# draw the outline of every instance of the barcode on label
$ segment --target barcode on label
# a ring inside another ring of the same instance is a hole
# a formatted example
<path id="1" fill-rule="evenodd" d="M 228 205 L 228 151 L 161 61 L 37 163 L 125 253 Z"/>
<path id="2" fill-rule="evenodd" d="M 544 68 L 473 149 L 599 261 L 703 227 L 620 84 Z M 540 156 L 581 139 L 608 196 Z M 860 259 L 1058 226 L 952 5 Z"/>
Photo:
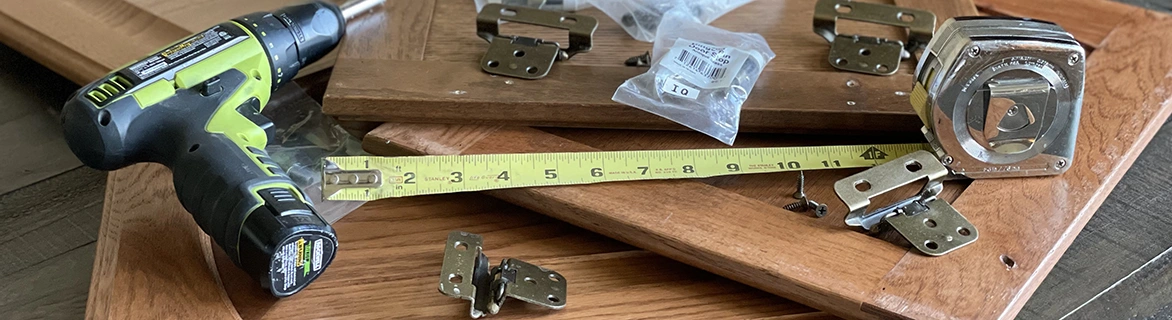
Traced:
<path id="1" fill-rule="evenodd" d="M 708 44 L 680 38 L 675 43 L 669 52 L 657 64 L 669 70 L 682 81 L 688 83 L 694 87 L 704 89 L 714 89 L 730 87 L 733 79 L 741 69 L 751 53 L 734 47 L 728 47 Z"/>
<path id="2" fill-rule="evenodd" d="M 712 64 L 708 59 L 695 54 L 691 51 L 687 50 L 681 50 L 675 59 L 693 71 L 706 78 L 714 80 L 723 79 L 727 73 L 728 68 L 718 67 Z"/>

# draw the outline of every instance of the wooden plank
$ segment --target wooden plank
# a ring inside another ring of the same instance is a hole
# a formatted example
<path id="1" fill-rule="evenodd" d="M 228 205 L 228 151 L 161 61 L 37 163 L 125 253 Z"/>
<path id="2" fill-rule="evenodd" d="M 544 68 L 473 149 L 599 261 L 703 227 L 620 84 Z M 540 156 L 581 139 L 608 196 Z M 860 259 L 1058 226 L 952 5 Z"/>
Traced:
<path id="1" fill-rule="evenodd" d="M 217 259 L 225 285 L 243 318 L 402 318 L 423 317 L 466 318 L 470 302 L 444 296 L 435 291 L 447 233 L 459 229 L 485 236 L 485 254 L 495 263 L 506 257 L 513 257 L 559 271 L 567 280 L 569 296 L 567 309 L 555 312 L 529 307 L 519 301 L 508 301 L 497 318 L 523 318 L 543 316 L 565 318 L 662 317 L 708 319 L 716 318 L 825 317 L 823 313 L 644 251 L 482 195 L 469 194 L 455 196 L 394 199 L 372 202 L 335 224 L 341 243 L 338 256 L 327 272 L 307 290 L 291 298 L 275 301 L 225 259 Z"/>
<path id="2" fill-rule="evenodd" d="M 203 255 L 208 244 L 176 201 L 163 202 L 152 199 L 130 203 L 109 200 L 112 195 L 130 192 L 159 196 L 172 193 L 168 176 L 160 177 L 161 167 L 151 166 L 138 172 L 134 169 L 110 173 L 105 211 L 100 232 L 102 241 L 97 244 L 86 317 L 100 319 L 144 316 L 154 318 L 188 310 L 212 317 L 235 317 L 230 302 L 216 283 L 216 278 Z M 190 32 L 121 0 L 83 1 L 72 0 L 31 2 L 7 0 L 0 3 L 0 26 L 5 28 L 2 40 L 54 70 L 79 83 L 88 82 L 125 63 L 186 35 Z M 156 184 L 137 184 L 136 179 L 162 179 Z M 157 292 L 134 290 L 152 286 L 167 288 Z M 138 261 L 157 261 L 161 264 L 139 264 Z M 136 262 L 119 264 L 120 259 Z M 192 266 L 185 269 L 175 266 Z"/>
<path id="3" fill-rule="evenodd" d="M 154 318 L 163 317 L 236 318 L 240 316 L 305 315 L 309 305 L 337 307 L 313 309 L 317 317 L 347 315 L 383 318 L 410 310 L 423 310 L 429 315 L 467 316 L 467 302 L 443 297 L 435 292 L 438 247 L 417 245 L 455 228 L 485 233 L 500 248 L 488 251 L 493 258 L 515 256 L 558 269 L 571 279 L 571 290 L 578 290 L 569 310 L 557 314 L 524 308 L 523 303 L 513 302 L 504 312 L 521 316 L 566 315 L 671 314 L 685 318 L 734 317 L 738 318 L 785 317 L 821 320 L 830 316 L 800 305 L 627 246 L 481 196 L 472 197 L 464 204 L 453 204 L 446 198 L 372 205 L 372 210 L 362 211 L 338 225 L 346 252 L 328 275 L 307 292 L 276 304 L 264 295 L 252 296 L 258 289 L 253 281 L 245 278 L 222 257 L 213 258 L 216 249 L 199 231 L 174 199 L 167 170 L 157 165 L 139 165 L 111 173 L 87 312 L 88 318 Z M 122 62 L 144 53 L 129 49 L 101 58 L 102 64 L 89 59 L 93 47 L 82 39 L 60 36 L 46 40 L 40 34 L 18 34 L 13 38 L 38 40 L 37 45 L 24 48 L 63 65 L 101 71 L 77 72 L 72 78 L 86 82 Z M 200 12 L 192 8 L 170 11 L 139 1 L 95 3 L 53 2 L 50 6 L 62 5 L 61 15 L 77 14 L 72 5 L 108 11 L 129 10 L 133 18 L 143 20 L 150 13 Z M 167 38 L 166 33 L 184 28 L 144 29 L 164 32 L 145 35 L 110 33 L 112 42 Z M 31 28 L 21 23 L 30 13 L 23 8 L 4 8 L 18 15 L 7 17 L 11 30 L 45 30 L 43 23 Z M 408 261 L 410 266 L 435 266 L 412 271 L 407 278 L 387 270 L 388 261 Z M 390 308 L 382 304 L 359 304 L 372 298 L 392 298 L 406 307 Z M 196 21 L 207 17 L 153 18 L 160 21 Z M 484 217 L 503 221 L 499 231 L 480 220 Z M 37 51 L 49 48 L 87 55 L 60 55 Z M 373 278 L 387 281 L 385 286 L 357 285 Z M 386 227 L 402 228 L 407 234 L 388 236 Z M 559 255 L 567 248 L 583 247 L 576 255 Z M 633 297 L 626 303 L 613 303 L 615 295 Z M 77 25 L 69 25 L 48 31 L 66 33 Z M 219 286 L 221 280 L 229 284 L 229 291 Z M 534 228 L 551 228 L 546 232 L 534 232 Z M 392 4 L 411 5 L 415 2 L 400 1 Z M 127 31 L 120 27 L 109 27 L 111 31 Z M 429 218 L 450 215 L 443 221 Z"/>
<path id="4" fill-rule="evenodd" d="M 878 289 L 873 285 L 906 253 L 906 249 L 842 227 L 841 220 L 845 210 L 837 201 L 829 202 L 836 214 L 825 219 L 813 219 L 808 216 L 783 210 L 779 206 L 791 201 L 793 175 L 756 175 L 712 179 L 711 183 L 727 190 L 692 181 L 653 181 L 576 186 L 497 190 L 486 193 L 657 253 L 838 315 L 852 318 L 869 317 L 860 307 Z M 585 144 L 530 128 L 430 125 L 422 124 L 388 124 L 371 132 L 363 144 L 369 152 L 376 154 L 462 154 L 596 151 L 590 145 L 605 146 L 608 150 L 716 147 L 716 143 L 692 133 L 561 130 L 555 131 Z M 813 199 L 834 199 L 831 184 L 851 171 L 810 172 L 807 188 Z M 776 144 L 778 139 L 747 136 L 747 145 Z M 737 193 L 746 193 L 760 200 Z"/>
<path id="5" fill-rule="evenodd" d="M 104 192 L 105 173 L 87 168 L 78 168 L 52 178 L 0 196 L 0 286 L 0 319 L 45 318 L 61 319 L 81 317 L 84 313 L 86 296 L 98 227 L 101 215 L 101 202 Z"/>
<path id="6" fill-rule="evenodd" d="M 4 32 L 4 42 L 76 83 L 87 83 L 120 66 L 176 40 L 190 32 L 121 0 L 67 0 L 31 2 L 16 0 L 0 0 L 0 24 L 23 32 Z"/>
<path id="7" fill-rule="evenodd" d="M 461 304 L 458 306 L 463 307 L 467 305 L 465 305 Z M 91 79 L 93 79 L 91 78 L 93 77 L 89 78 L 86 80 Z M 3 19 L 0 19 L 0 21 L 3 21 Z M 137 167 L 135 170 L 139 170 Z M 1 5 L 0 8 L 3 8 Z M 455 305 L 453 304 L 453 306 L 457 306 Z M 105 71 L 100 71 L 103 72 Z M 165 194 L 167 193 L 162 193 Z M 7 33 L 6 31 L 5 33 Z M 163 183 L 165 183 L 164 181 Z M 462 307 L 461 309 L 463 309 Z"/>
<path id="8" fill-rule="evenodd" d="M 87 168 L 78 168 L 60 175 L 0 196 L 0 249 L 0 277 L 6 276 L 55 256 L 95 241 L 101 214 L 101 204 L 104 192 L 105 173 Z"/>
<path id="9" fill-rule="evenodd" d="M 929 318 L 949 315 L 964 318 L 1012 318 L 1107 196 L 1172 111 L 1172 60 L 1172 33 L 1155 35 L 1144 30 L 1166 30 L 1172 27 L 1172 18 L 1155 13 L 1137 12 L 1128 16 L 1089 59 L 1083 110 L 1075 156 L 1069 171 L 1057 177 L 974 181 L 953 206 L 981 228 L 981 239 L 964 249 L 963 253 L 934 258 L 908 255 L 884 278 L 874 306 L 892 315 Z M 1014 262 L 1005 264 L 1003 256 Z M 989 308 L 990 304 L 1006 308 Z"/>
<path id="10" fill-rule="evenodd" d="M 1172 228 L 1172 220 L 1163 209 L 1172 206 L 1172 197 L 1152 196 L 1164 194 L 1172 187 L 1172 168 L 1167 167 L 1167 159 L 1172 158 L 1172 126 L 1165 124 L 1079 235 L 1023 308 L 1020 317 L 1032 319 L 1053 319 L 1062 317 L 1124 278 L 1172 246 L 1172 234 L 1164 231 Z M 1144 294 L 1137 287 L 1132 293 Z M 1120 293 L 1115 299 L 1125 299 Z"/>
<path id="11" fill-rule="evenodd" d="M 1172 318 L 1172 304 L 1167 299 L 1172 293 L 1172 247 L 1152 259 L 1130 274 L 1096 296 L 1063 316 L 1074 319 L 1105 319 L 1114 317 L 1127 316 L 1134 319 L 1159 319 Z"/>
<path id="12" fill-rule="evenodd" d="M 292 4 L 297 2 L 292 0 L 258 0 L 248 1 L 226 0 L 177 1 L 167 0 L 120 0 L 154 16 L 161 17 L 181 28 L 191 31 L 201 30 L 239 16 L 243 13 L 274 10 L 283 6 Z"/>
<path id="13" fill-rule="evenodd" d="M 1170 109 L 1166 76 L 1172 65 L 1159 64 L 1136 67 L 1135 59 L 1172 55 L 1161 46 L 1140 40 L 1138 30 L 1164 27 L 1166 17 L 1136 15 L 1105 44 L 1103 56 L 1092 56 L 1084 114 L 1086 121 L 1080 133 L 1078 156 L 1070 172 L 1058 177 L 977 181 L 953 204 L 983 230 L 982 240 L 964 250 L 937 259 L 910 253 L 902 257 L 873 290 L 863 310 L 885 316 L 936 317 L 1013 317 L 1031 293 L 1155 131 L 1166 118 Z M 704 246 L 728 237 L 737 237 L 736 233 L 719 233 L 700 218 L 706 236 L 702 239 L 689 239 L 679 231 L 663 232 L 663 226 L 644 221 L 654 208 L 640 208 L 629 194 L 636 194 L 641 199 L 709 199 L 725 196 L 714 190 L 713 195 L 696 195 L 691 186 L 668 186 L 625 189 L 610 185 L 625 191 L 597 199 L 593 186 L 494 191 L 489 193 L 611 236 L 776 293 L 794 294 L 762 286 L 752 276 L 729 271 L 742 266 L 715 265 L 729 260 L 719 260 L 694 252 L 682 258 L 672 252 L 685 248 L 704 253 Z M 368 136 L 367 149 L 385 154 L 405 151 L 432 154 L 585 150 L 571 141 L 540 137 L 525 129 L 393 124 L 376 130 Z M 825 296 L 786 297 L 848 316 L 860 316 L 852 310 L 817 300 Z M 1003 203 L 1019 203 L 1040 214 L 1021 215 L 1019 210 L 1004 210 Z M 722 217 L 716 224 L 739 225 L 739 219 Z M 799 222 L 779 229 L 806 231 Z M 675 217 L 687 210 L 668 205 Z M 1137 109 L 1120 110 L 1116 105 L 1138 105 Z M 646 144 L 638 135 L 631 134 L 627 139 Z M 626 210 L 640 211 L 640 216 L 623 215 Z M 571 196 L 567 188 L 578 188 L 581 194 Z M 1008 269 L 1002 255 L 1015 262 Z M 845 259 L 839 265 L 850 265 L 858 261 Z M 629 200 L 607 205 L 607 199 Z M 719 258 L 737 255 L 724 250 Z M 678 191 L 688 196 L 663 196 Z M 1133 79 L 1125 84 L 1110 79 Z M 742 212 L 751 210 L 731 211 L 716 209 L 712 212 Z M 1051 190 L 1066 190 L 1057 195 Z"/>
<path id="14" fill-rule="evenodd" d="M 0 113 L 6 115 L 0 121 L 0 144 L 5 152 L 0 153 L 0 163 L 7 164 L 0 168 L 0 195 L 78 167 L 80 163 L 72 154 L 65 143 L 61 129 L 60 121 L 49 111 L 59 109 L 64 103 L 64 98 L 77 88 L 74 84 L 24 57 L 6 46 L 0 45 L 0 65 L 5 66 L 5 72 L 0 72 L 0 96 L 5 99 L 0 105 Z"/>
<path id="15" fill-rule="evenodd" d="M 627 128 L 684 130 L 680 125 L 651 113 L 612 102 L 610 94 L 598 95 L 603 91 L 613 92 L 623 81 L 644 71 L 636 68 L 613 68 L 595 69 L 589 66 L 563 66 L 558 69 L 567 73 L 581 72 L 595 74 L 601 81 L 582 82 L 575 76 L 552 75 L 539 81 L 504 80 L 492 77 L 454 77 L 446 76 L 475 66 L 476 62 L 368 60 L 349 60 L 334 70 L 334 81 L 328 90 L 325 102 L 326 112 L 347 119 L 426 123 L 533 125 L 537 126 Z M 742 110 L 741 129 L 747 132 L 823 132 L 831 129 L 840 133 L 850 131 L 909 131 L 922 125 L 914 115 L 908 116 L 904 84 L 875 89 L 864 86 L 847 86 L 847 82 L 882 85 L 862 75 L 838 72 L 774 71 L 761 76 L 773 88 L 786 88 L 786 90 L 758 90 L 753 93 L 754 99 Z M 561 108 L 549 107 L 563 101 L 577 101 L 581 107 Z M 909 75 L 893 76 L 905 84 L 913 82 Z M 822 99 L 809 99 L 810 96 L 827 96 L 839 101 L 832 103 Z M 412 83 L 416 85 L 387 88 L 392 83 Z M 503 82 L 516 90 L 500 90 Z M 533 95 L 536 90 L 557 94 Z"/>
<path id="16" fill-rule="evenodd" d="M 1028 1 L 1006 0 L 972 0 L 976 5 L 985 11 L 1002 15 L 1040 19 L 1056 23 L 1073 34 L 1077 40 L 1092 48 L 1100 47 L 1103 41 L 1112 30 L 1129 15 L 1143 10 L 1132 6 L 1105 0 L 1038 0 Z"/>
<path id="17" fill-rule="evenodd" d="M 199 315 L 204 318 L 239 318 L 219 281 L 210 256 L 213 245 L 175 198 L 169 171 L 159 164 L 138 164 L 127 169 L 111 172 L 108 179 L 104 211 L 96 253 L 86 312 L 86 319 L 159 318 Z"/>
<path id="18" fill-rule="evenodd" d="M 1172 4 L 1165 1 L 1159 0 L 1112 0 L 1116 2 L 1125 3 L 1137 6 L 1151 10 L 1159 11 L 1164 12 L 1172 12 Z"/>
<path id="19" fill-rule="evenodd" d="M 156 165 L 142 165 L 112 173 L 102 245 L 108 246 L 118 238 L 116 252 L 99 252 L 91 299 L 121 301 L 91 302 L 90 310 L 113 318 L 170 315 L 206 315 L 199 312 L 224 311 L 216 295 L 229 296 L 236 309 L 226 316 L 283 318 L 292 315 L 319 317 L 348 315 L 381 318 L 412 310 L 420 315 L 467 315 L 467 302 L 440 296 L 434 289 L 443 240 L 448 230 L 459 229 L 486 234 L 489 240 L 489 256 L 495 259 L 513 256 L 554 268 L 571 280 L 575 300 L 572 308 L 554 315 L 580 315 L 590 316 L 671 311 L 683 317 L 763 317 L 797 314 L 813 317 L 826 316 L 801 305 L 764 294 L 744 286 L 631 248 L 549 219 L 531 218 L 536 215 L 483 197 L 437 197 L 373 203 L 336 224 L 342 245 L 338 259 L 327 273 L 309 289 L 295 297 L 275 302 L 222 256 L 215 259 L 216 267 L 210 275 L 204 275 L 208 261 L 197 250 L 209 254 L 219 247 L 199 247 L 208 244 L 176 202 L 171 192 L 167 171 Z M 109 282 L 98 281 L 97 272 L 112 269 L 101 264 L 134 262 L 134 273 L 118 272 L 105 277 Z M 186 292 L 201 292 L 209 296 L 200 299 L 173 293 L 158 296 L 157 289 L 188 285 Z M 518 316 L 547 314 L 543 311 L 523 308 L 504 311 Z M 613 303 L 614 296 L 642 297 L 628 303 Z M 218 281 L 225 283 L 226 289 L 219 288 Z M 491 250 L 498 243 L 502 251 Z"/>
<path id="20" fill-rule="evenodd" d="M 86 289 L 88 288 L 89 276 L 88 267 L 94 258 L 94 250 L 95 244 L 91 243 L 74 249 L 46 260 L 32 267 L 11 275 L 0 277 L 0 317 L 7 319 L 75 319 L 84 314 Z"/>
<path id="21" fill-rule="evenodd" d="M 937 17 L 937 24 L 938 26 L 947 20 L 952 18 L 964 16 L 976 16 L 979 14 L 976 7 L 972 1 L 950 1 L 928 0 L 894 0 L 895 5 L 929 11 L 934 13 Z"/>
<path id="22" fill-rule="evenodd" d="M 373 19 L 383 21 L 382 30 L 400 30 L 404 32 L 354 34 L 342 47 L 350 52 L 341 56 L 325 99 L 324 112 L 344 118 L 404 122 L 669 129 L 678 130 L 684 128 L 670 121 L 609 100 L 617 87 L 624 81 L 646 70 L 621 66 L 621 61 L 651 49 L 651 45 L 631 39 L 618 25 L 594 8 L 582 13 L 601 17 L 594 50 L 558 64 L 544 80 L 528 81 L 490 76 L 476 66 L 486 45 L 470 30 L 475 13 L 471 2 L 444 1 L 428 10 L 403 11 L 406 5 L 392 5 Z M 712 23 L 728 30 L 761 33 L 779 55 L 768 67 L 742 110 L 741 131 L 794 132 L 895 131 L 914 132 L 920 129 L 918 118 L 904 106 L 914 64 L 905 62 L 898 76 L 880 77 L 834 71 L 825 60 L 829 45 L 810 30 L 814 1 L 755 1 Z M 407 59 L 387 57 L 393 51 L 405 49 L 400 45 L 376 45 L 369 41 L 385 42 L 390 33 L 420 40 L 410 49 L 424 53 L 422 57 Z M 899 30 L 843 22 L 840 32 L 903 38 Z M 557 31 L 511 26 L 515 32 L 556 39 Z M 936 10 L 960 10 L 954 7 L 915 1 Z M 434 15 L 431 28 L 417 24 Z M 404 21 L 414 22 L 410 27 L 388 25 Z M 417 8 L 430 1 L 418 1 Z M 946 17 L 960 13 L 945 12 Z M 353 45 L 361 50 L 346 49 Z"/>

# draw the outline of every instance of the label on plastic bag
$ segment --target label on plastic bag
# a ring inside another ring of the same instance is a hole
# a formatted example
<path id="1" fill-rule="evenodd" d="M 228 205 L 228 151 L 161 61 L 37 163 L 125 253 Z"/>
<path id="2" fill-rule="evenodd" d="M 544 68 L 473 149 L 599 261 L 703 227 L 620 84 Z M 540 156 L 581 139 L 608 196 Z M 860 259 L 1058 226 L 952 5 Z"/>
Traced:
<path id="1" fill-rule="evenodd" d="M 672 71 L 692 84 L 705 89 L 713 89 L 727 87 L 731 85 L 732 80 L 740 70 L 751 54 L 743 50 L 731 47 L 716 46 L 690 40 L 679 38 L 665 57 L 659 61 L 660 65 Z"/>
<path id="2" fill-rule="evenodd" d="M 661 89 L 662 92 L 694 100 L 699 97 L 699 90 L 681 82 L 671 78 L 667 78 L 664 83 L 663 87 Z"/>

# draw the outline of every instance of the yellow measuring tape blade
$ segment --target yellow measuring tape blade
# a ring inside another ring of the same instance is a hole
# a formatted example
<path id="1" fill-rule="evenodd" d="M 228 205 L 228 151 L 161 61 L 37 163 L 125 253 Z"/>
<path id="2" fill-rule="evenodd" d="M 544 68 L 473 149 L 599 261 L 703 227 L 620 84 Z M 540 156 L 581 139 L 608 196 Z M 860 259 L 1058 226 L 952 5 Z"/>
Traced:
<path id="1" fill-rule="evenodd" d="M 369 156 L 328 157 L 323 186 L 326 200 L 367 201 L 386 198 L 529 187 L 590 184 L 605 182 L 668 179 L 701 178 L 730 175 L 826 169 L 871 167 L 919 150 L 929 150 L 928 144 L 905 144 L 712 149 L 694 150 L 626 151 L 428 156 L 388 157 Z"/>

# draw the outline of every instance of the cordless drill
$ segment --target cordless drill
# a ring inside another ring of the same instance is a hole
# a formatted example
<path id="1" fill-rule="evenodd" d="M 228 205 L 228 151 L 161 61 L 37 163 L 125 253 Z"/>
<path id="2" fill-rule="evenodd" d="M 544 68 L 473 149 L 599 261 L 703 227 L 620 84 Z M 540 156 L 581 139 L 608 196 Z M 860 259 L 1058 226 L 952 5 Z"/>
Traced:
<path id="1" fill-rule="evenodd" d="M 285 297 L 300 291 L 319 276 L 335 257 L 337 242 L 334 230 L 315 210 L 311 202 L 264 150 L 273 133 L 272 122 L 260 114 L 275 90 L 291 81 L 300 69 L 317 60 L 336 47 L 344 33 L 347 18 L 365 11 L 317 1 L 273 11 L 249 14 L 212 27 L 169 46 L 81 88 L 63 107 L 62 120 L 69 147 L 85 164 L 96 169 L 113 170 L 143 162 L 159 162 L 172 170 L 176 193 L 183 207 L 192 214 L 197 224 L 244 270 L 277 297 Z M 368 9 L 373 0 L 358 1 L 359 9 Z"/>

